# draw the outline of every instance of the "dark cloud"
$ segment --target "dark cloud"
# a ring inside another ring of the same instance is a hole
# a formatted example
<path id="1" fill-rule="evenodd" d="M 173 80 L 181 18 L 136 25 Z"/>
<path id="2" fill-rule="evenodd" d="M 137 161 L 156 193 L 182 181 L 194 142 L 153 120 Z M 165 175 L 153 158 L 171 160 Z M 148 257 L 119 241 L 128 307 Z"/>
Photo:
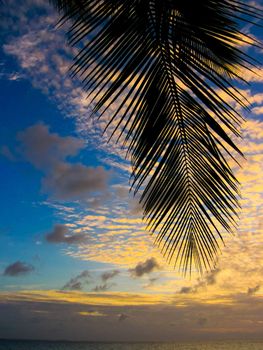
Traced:
<path id="1" fill-rule="evenodd" d="M 78 290 L 82 290 L 83 287 L 82 282 L 78 281 L 80 282 L 76 282 L 73 280 L 75 279 L 71 280 L 63 287 L 63 289 Z"/>
<path id="2" fill-rule="evenodd" d="M 82 290 L 84 287 L 84 285 L 89 283 L 91 278 L 90 272 L 87 270 L 85 270 L 75 277 L 70 279 L 63 287 L 62 289 L 77 290 Z"/>
<path id="3" fill-rule="evenodd" d="M 197 324 L 203 327 L 204 326 L 206 325 L 208 321 L 207 318 L 203 317 L 201 317 L 197 320 Z"/>
<path id="4" fill-rule="evenodd" d="M 89 167 L 79 163 L 71 163 L 66 159 L 71 156 L 76 156 L 85 145 L 83 140 L 75 137 L 62 137 L 55 133 L 51 133 L 48 126 L 44 124 L 36 124 L 17 134 L 17 139 L 21 142 L 21 147 L 20 151 L 25 158 L 46 175 L 42 180 L 42 190 L 52 198 L 59 200 L 73 200 L 87 198 L 91 193 L 97 200 L 100 196 L 104 196 L 107 191 L 107 182 L 111 173 L 102 167 Z"/>
<path id="5" fill-rule="evenodd" d="M 107 281 L 110 279 L 114 278 L 114 277 L 120 273 L 120 271 L 118 270 L 112 270 L 114 271 L 109 271 L 102 274 L 101 277 L 102 281 L 106 282 Z"/>
<path id="6" fill-rule="evenodd" d="M 186 294 L 195 293 L 197 292 L 201 289 L 206 287 L 207 286 L 216 284 L 216 280 L 217 276 L 220 271 L 220 269 L 218 268 L 216 268 L 201 278 L 198 279 L 197 284 L 192 287 L 183 287 L 180 289 L 179 294 Z"/>
<path id="7" fill-rule="evenodd" d="M 218 273 L 219 275 L 220 269 L 218 268 L 216 268 L 213 270 L 205 276 L 205 278 L 204 282 L 208 285 L 212 285 L 216 284 L 216 280 Z"/>
<path id="8" fill-rule="evenodd" d="M 254 295 L 258 290 L 259 292 L 260 286 L 261 285 L 257 285 L 257 286 L 249 288 L 248 289 L 247 294 L 250 296 Z"/>
<path id="9" fill-rule="evenodd" d="M 43 179 L 42 183 L 44 192 L 49 194 L 52 198 L 60 200 L 70 200 L 86 198 L 89 194 L 97 192 L 105 192 L 107 189 L 107 182 L 109 177 L 109 173 L 102 166 L 96 167 L 88 167 L 81 164 L 60 163 L 54 167 L 52 172 L 48 176 Z"/>
<path id="10" fill-rule="evenodd" d="M 79 244 L 87 241 L 87 235 L 83 233 L 78 233 L 73 235 L 69 235 L 69 231 L 67 226 L 61 224 L 57 224 L 50 233 L 47 233 L 45 237 L 47 242 L 57 244 L 61 243 L 74 244 Z"/>
<path id="11" fill-rule="evenodd" d="M 179 294 L 189 294 L 195 291 L 194 290 L 192 287 L 182 287 L 179 292 Z"/>
<path id="12" fill-rule="evenodd" d="M 78 138 L 74 137 L 62 137 L 55 133 L 51 133 L 48 126 L 44 124 L 36 124 L 22 131 L 17 134 L 17 138 L 21 143 L 21 151 L 25 158 L 33 164 L 37 168 L 45 171 L 48 169 L 52 169 L 56 166 L 58 162 L 62 162 L 69 156 L 73 156 L 77 154 L 80 150 L 84 148 L 84 141 Z"/>
<path id="13" fill-rule="evenodd" d="M 34 267 L 33 266 L 20 261 L 16 261 L 15 263 L 11 264 L 5 268 L 3 275 L 6 276 L 12 276 L 14 277 L 28 274 L 33 271 L 34 271 Z"/>
<path id="14" fill-rule="evenodd" d="M 130 207 L 130 211 L 131 215 L 135 216 L 140 215 L 143 213 L 143 207 L 142 202 L 141 204 L 137 198 L 135 198 L 131 200 Z"/>
<path id="15" fill-rule="evenodd" d="M 152 287 L 155 283 L 157 281 L 161 278 L 159 277 L 155 277 L 153 278 L 149 278 L 149 282 L 145 285 L 142 287 L 145 289 Z"/>
<path id="16" fill-rule="evenodd" d="M 156 281 L 158 281 L 160 277 L 156 277 L 154 278 L 149 278 L 149 282 L 152 286 Z"/>
<path id="17" fill-rule="evenodd" d="M 118 315 L 118 320 L 119 322 L 123 322 L 125 320 L 129 317 L 127 314 L 122 313 Z"/>
<path id="18" fill-rule="evenodd" d="M 113 187 L 115 190 L 116 195 L 120 198 L 123 199 L 127 199 L 129 194 L 129 188 L 125 187 L 127 186 L 118 185 L 114 185 Z"/>
<path id="19" fill-rule="evenodd" d="M 135 268 L 131 269 L 129 269 L 130 272 L 133 277 L 140 277 L 144 275 L 144 274 L 148 274 L 152 272 L 157 269 L 160 269 L 160 267 L 155 258 L 150 258 L 145 261 L 146 262 L 141 262 L 137 264 Z"/>
<path id="20" fill-rule="evenodd" d="M 87 270 L 85 270 L 81 272 L 82 273 L 78 275 L 78 278 L 91 278 L 91 275 L 89 271 Z"/>
<path id="21" fill-rule="evenodd" d="M 104 284 L 98 285 L 94 288 L 93 287 L 92 291 L 97 292 L 103 292 L 108 290 L 115 285 L 117 284 L 113 283 L 109 283 L 105 282 Z"/>
<path id="22" fill-rule="evenodd" d="M 113 271 L 109 271 L 102 273 L 100 277 L 101 279 L 104 283 L 97 285 L 94 289 L 93 287 L 93 291 L 97 292 L 101 292 L 109 290 L 109 289 L 115 285 L 117 284 L 115 283 L 108 283 L 108 281 L 112 279 L 120 273 L 120 271 L 118 270 L 111 270 Z"/>

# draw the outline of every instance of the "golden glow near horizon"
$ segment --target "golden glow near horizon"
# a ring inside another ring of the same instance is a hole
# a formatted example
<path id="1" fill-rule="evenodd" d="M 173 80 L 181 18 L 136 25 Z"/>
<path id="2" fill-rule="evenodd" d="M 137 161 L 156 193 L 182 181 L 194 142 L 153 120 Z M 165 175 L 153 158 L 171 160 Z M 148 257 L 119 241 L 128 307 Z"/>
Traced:
<path id="1" fill-rule="evenodd" d="M 26 290 L 28 291 L 6 292 L 0 292 L 1 301 L 5 303 L 14 302 L 34 302 L 43 303 L 47 302 L 58 303 L 70 303 L 83 305 L 110 306 L 138 306 L 147 305 L 166 304 L 170 304 L 173 298 L 173 295 L 168 296 L 165 294 L 132 293 L 122 292 L 105 292 L 101 293 L 93 292 L 63 291 L 51 290 Z"/>

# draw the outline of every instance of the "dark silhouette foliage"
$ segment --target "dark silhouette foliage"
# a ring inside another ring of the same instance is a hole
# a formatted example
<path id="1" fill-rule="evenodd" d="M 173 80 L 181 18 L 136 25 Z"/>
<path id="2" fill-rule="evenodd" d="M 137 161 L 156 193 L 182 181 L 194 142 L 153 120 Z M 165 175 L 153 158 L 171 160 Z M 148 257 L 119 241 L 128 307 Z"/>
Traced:
<path id="1" fill-rule="evenodd" d="M 238 210 L 238 183 L 228 163 L 228 158 L 242 154 L 229 135 L 240 136 L 239 128 L 242 117 L 228 102 L 229 98 L 246 109 L 246 101 L 235 86 L 235 79 L 241 79 L 241 70 L 252 69 L 255 62 L 242 49 L 242 45 L 250 45 L 253 40 L 239 29 L 242 22 L 253 22 L 261 17 L 260 11 L 244 2 L 235 0 L 74 0 L 52 0 L 62 15 L 61 22 L 72 20 L 68 38 L 71 45 L 76 45 L 80 48 L 71 72 L 80 76 L 83 82 L 83 87 L 98 100 L 93 112 L 100 116 L 117 101 L 122 98 L 109 123 L 118 120 L 115 132 L 123 136 L 133 165 L 132 186 L 135 192 L 142 188 L 141 200 L 149 229 L 158 232 L 156 240 L 169 262 L 173 260 L 184 272 L 191 270 L 193 264 L 200 271 L 214 267 L 220 239 L 223 240 L 222 231 L 234 232 Z M 96 62 L 95 70 L 88 69 Z M 253 45 L 261 45 L 254 40 Z M 222 92 L 228 97 L 223 99 Z"/>

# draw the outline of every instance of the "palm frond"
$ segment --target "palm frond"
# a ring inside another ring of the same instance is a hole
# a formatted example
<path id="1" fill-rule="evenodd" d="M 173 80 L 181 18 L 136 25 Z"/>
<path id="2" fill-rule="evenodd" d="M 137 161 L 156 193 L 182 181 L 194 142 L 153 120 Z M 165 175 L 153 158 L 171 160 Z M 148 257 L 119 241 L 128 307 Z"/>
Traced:
<path id="1" fill-rule="evenodd" d="M 84 88 L 97 98 L 101 93 L 93 112 L 102 114 L 121 98 L 121 102 L 112 117 L 111 122 L 118 117 L 119 121 L 114 132 L 124 135 L 133 166 L 132 185 L 135 191 L 143 189 L 141 199 L 150 231 L 158 231 L 157 241 L 168 260 L 173 261 L 186 272 L 194 265 L 198 270 L 211 269 L 214 265 L 219 243 L 223 238 L 219 226 L 229 232 L 234 232 L 238 208 L 238 182 L 228 164 L 226 154 L 232 156 L 233 150 L 238 154 L 243 154 L 230 138 L 229 133 L 239 137 L 239 126 L 242 118 L 222 96 L 221 92 L 246 109 L 246 103 L 234 85 L 234 80 L 240 77 L 237 68 L 253 69 L 254 60 L 239 48 L 253 40 L 239 30 L 238 21 L 252 22 L 257 18 L 262 18 L 260 11 L 240 1 L 234 0 L 99 0 L 53 0 L 54 5 L 63 13 L 62 21 L 72 20 L 69 38 L 71 45 L 82 44 L 71 72 L 81 76 Z M 90 72 L 89 67 L 95 63 L 97 67 Z M 261 45 L 255 41 L 253 45 Z"/>

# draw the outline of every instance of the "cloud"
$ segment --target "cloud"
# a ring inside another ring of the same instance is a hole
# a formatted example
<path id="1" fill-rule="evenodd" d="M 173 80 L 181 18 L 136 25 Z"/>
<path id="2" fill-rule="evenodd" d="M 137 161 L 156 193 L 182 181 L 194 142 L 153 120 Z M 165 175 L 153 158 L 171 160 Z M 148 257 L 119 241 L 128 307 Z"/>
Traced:
<path id="1" fill-rule="evenodd" d="M 193 292 L 195 290 L 191 287 L 182 287 L 179 292 L 179 294 L 189 294 Z"/>
<path id="2" fill-rule="evenodd" d="M 127 314 L 122 313 L 118 315 L 118 320 L 119 322 L 123 322 L 125 320 L 129 317 Z"/>
<path id="3" fill-rule="evenodd" d="M 50 173 L 48 177 L 44 178 L 43 182 L 43 186 L 44 192 L 50 193 L 53 198 L 61 200 L 68 200 L 86 198 L 88 194 L 96 192 L 102 192 L 106 191 L 107 187 L 107 182 L 109 174 L 102 166 L 91 168 L 93 167 L 87 167 L 81 164 L 61 163 L 54 167 L 52 173 Z"/>
<path id="4" fill-rule="evenodd" d="M 71 280 L 65 285 L 64 285 L 62 289 L 78 290 L 82 290 L 82 283 L 80 282 L 75 282 L 72 280 Z"/>
<path id="5" fill-rule="evenodd" d="M 85 270 L 75 277 L 70 279 L 63 287 L 62 289 L 77 290 L 81 290 L 84 288 L 84 284 L 88 284 L 91 277 L 90 272 L 87 270 Z"/>
<path id="6" fill-rule="evenodd" d="M 80 150 L 84 148 L 84 141 L 78 138 L 74 137 L 62 137 L 55 133 L 50 133 L 48 125 L 40 123 L 29 127 L 23 131 L 18 132 L 17 138 L 21 143 L 21 151 L 27 160 L 31 162 L 35 167 L 41 170 L 53 169 L 59 162 L 63 162 L 68 156 L 73 156 L 77 154 Z"/>
<path id="7" fill-rule="evenodd" d="M 108 281 L 112 279 L 120 273 L 120 271 L 118 270 L 114 270 L 106 272 L 105 272 L 100 276 L 102 281 L 105 283 L 98 285 L 94 288 L 93 289 L 94 292 L 103 292 L 108 290 L 115 285 L 117 284 L 115 283 L 108 283 Z"/>
<path id="8" fill-rule="evenodd" d="M 112 271 L 106 272 L 101 275 L 101 277 L 102 281 L 106 282 L 107 281 L 110 279 L 114 278 L 114 277 L 120 273 L 120 271 L 118 270 L 114 270 Z"/>
<path id="9" fill-rule="evenodd" d="M 129 269 L 130 272 L 133 277 L 141 277 L 145 274 L 148 274 L 152 272 L 157 269 L 160 269 L 160 267 L 155 258 L 150 258 L 145 261 L 146 262 L 141 262 L 137 264 L 135 268 L 131 269 Z"/>
<path id="10" fill-rule="evenodd" d="M 197 324 L 201 326 L 205 326 L 206 325 L 208 321 L 207 318 L 203 317 L 201 317 L 197 320 Z"/>
<path id="11" fill-rule="evenodd" d="M 257 106 L 259 107 L 255 107 L 252 109 L 252 113 L 256 114 L 257 115 L 262 115 L 263 113 L 263 106 Z"/>
<path id="12" fill-rule="evenodd" d="M 115 190 L 116 195 L 120 198 L 122 199 L 126 199 L 126 200 L 128 199 L 129 191 L 129 187 L 122 185 L 113 185 L 113 187 Z"/>
<path id="13" fill-rule="evenodd" d="M 261 285 L 257 285 L 254 287 L 248 288 L 247 294 L 250 296 L 254 295 L 258 290 L 259 292 L 260 286 Z"/>
<path id="14" fill-rule="evenodd" d="M 137 198 L 133 198 L 131 201 L 130 207 L 130 211 L 131 215 L 135 216 L 142 215 L 143 211 L 143 207 L 142 202 L 141 204 Z"/>
<path id="15" fill-rule="evenodd" d="M 84 230 L 89 232 L 89 240 L 88 244 L 79 246 L 77 250 L 72 247 L 67 250 L 67 254 L 83 260 L 90 260 L 104 263 L 108 263 L 117 267 L 117 265 L 128 269 L 136 266 L 139 261 L 145 261 L 147 257 L 155 257 L 158 261 L 162 259 L 157 247 L 153 245 L 152 237 L 145 231 L 145 225 L 139 217 L 132 220 L 127 202 L 120 202 L 116 201 L 108 202 L 98 209 L 92 212 L 93 215 L 87 215 L 87 213 L 80 213 L 75 210 L 75 214 L 78 219 L 75 224 Z"/>
<path id="16" fill-rule="evenodd" d="M 207 285 L 212 285 L 216 284 L 216 280 L 217 276 L 220 272 L 220 269 L 218 268 L 216 268 L 210 272 L 206 275 L 205 276 L 204 280 L 202 280 L 200 281 L 200 285 L 206 284 Z"/>
<path id="17" fill-rule="evenodd" d="M 101 294 L 83 291 L 45 290 L 22 290 L 18 291 L 0 291 L 0 299 L 2 303 L 6 303 L 19 301 L 23 302 L 48 303 L 54 302 L 55 303 L 64 303 L 84 305 L 95 306 L 141 306 L 145 305 L 168 304 L 173 302 L 172 296 L 165 294 L 152 294 L 140 293 L 118 292 L 109 292 Z"/>
<path id="18" fill-rule="evenodd" d="M 253 70 L 249 70 L 245 69 L 241 72 L 241 76 L 247 81 L 251 83 L 254 82 L 258 83 L 262 83 L 263 81 L 263 79 L 262 74 L 263 70 L 261 66 L 253 68 Z"/>
<path id="19" fill-rule="evenodd" d="M 69 235 L 69 230 L 67 226 L 60 224 L 56 224 L 51 232 L 46 234 L 45 237 L 47 242 L 57 244 L 61 243 L 74 244 L 79 244 L 87 241 L 87 235 L 83 233 L 78 233 L 73 235 Z"/>
<path id="20" fill-rule="evenodd" d="M 217 280 L 216 280 L 218 273 L 219 275 L 220 270 L 219 268 L 215 268 L 215 269 L 203 276 L 202 277 L 197 279 L 197 283 L 194 285 L 190 287 L 191 286 L 184 286 L 179 290 L 179 294 L 187 294 L 196 293 L 202 289 L 208 287 L 206 286 L 211 286 L 216 284 Z"/>
<path id="21" fill-rule="evenodd" d="M 9 160 L 12 161 L 16 161 L 16 157 L 15 156 L 12 152 L 8 146 L 4 145 L 3 144 L 0 148 L 0 155 L 4 156 L 5 157 Z"/>
<path id="22" fill-rule="evenodd" d="M 91 310 L 89 311 L 81 311 L 77 313 L 80 315 L 86 317 L 100 317 L 107 316 L 107 314 L 97 311 Z"/>
<path id="23" fill-rule="evenodd" d="M 15 82 L 22 80 L 24 77 L 25 76 L 21 73 L 17 72 L 10 72 L 12 73 L 1 71 L 0 74 L 0 79 L 2 80 L 6 80 L 10 81 Z"/>
<path id="24" fill-rule="evenodd" d="M 14 277 L 28 274 L 33 271 L 34 271 L 34 267 L 33 266 L 20 261 L 16 261 L 15 263 L 11 264 L 5 268 L 3 275 L 6 276 L 10 276 Z"/>
<path id="25" fill-rule="evenodd" d="M 262 219 L 263 215 L 261 203 L 263 198 L 262 190 L 263 186 L 262 170 L 263 160 L 262 150 L 263 140 L 263 124 L 260 119 L 244 122 L 244 139 L 242 148 L 246 154 L 247 161 L 243 163 L 243 169 L 238 170 L 237 177 L 242 184 L 242 212 L 239 228 L 235 237 L 225 236 L 226 247 L 222 247 L 223 254 L 219 254 L 217 265 L 220 269 L 220 273 L 208 277 L 200 292 L 215 293 L 245 293 L 249 287 L 253 287 L 257 284 L 262 285 L 262 266 L 263 252 L 260 248 L 263 240 Z M 92 260 L 104 263 L 109 263 L 128 268 L 134 268 L 139 261 L 145 261 L 147 257 L 155 256 L 159 263 L 162 258 L 153 250 L 152 237 L 148 237 L 144 227 L 135 222 L 130 222 L 131 215 L 126 206 L 122 202 L 118 209 L 112 205 L 104 207 L 100 215 L 104 215 L 102 223 L 94 218 L 91 225 L 91 219 L 84 220 L 86 213 L 80 214 L 77 224 L 81 227 L 87 227 L 92 229 L 91 234 L 94 239 L 91 244 L 83 245 L 76 252 L 74 245 L 68 255 L 85 260 Z M 154 286 L 154 290 L 160 291 L 164 286 L 178 292 L 182 287 L 196 286 L 198 276 L 194 275 L 189 283 L 181 278 L 173 284 L 163 279 L 160 284 Z M 124 228 L 131 231 L 130 233 L 118 235 L 119 230 Z M 195 297 L 200 294 L 196 293 Z"/>
<path id="26" fill-rule="evenodd" d="M 12 14 L 7 10 L 6 18 L 12 17 L 12 27 L 15 26 L 17 30 L 10 30 L 9 36 L 9 40 L 3 43 L 3 49 L 6 54 L 15 57 L 27 78 L 30 78 L 33 86 L 39 89 L 54 101 L 63 114 L 75 118 L 76 124 L 76 128 L 89 139 L 89 143 L 98 148 L 106 150 L 111 153 L 118 153 L 123 160 L 125 157 L 125 151 L 121 150 L 121 146 L 117 145 L 113 142 L 109 145 L 107 141 L 111 132 L 115 125 L 113 124 L 103 136 L 101 135 L 116 106 L 112 106 L 105 117 L 100 118 L 94 127 L 94 119 L 90 118 L 91 111 L 95 104 L 96 100 L 92 102 L 92 96 L 87 100 L 87 94 L 79 85 L 78 81 L 70 78 L 67 74 L 72 63 L 73 57 L 77 51 L 65 43 L 65 28 L 57 28 L 58 15 L 51 6 L 48 11 L 35 11 L 39 15 L 33 16 L 23 12 L 23 18 L 15 14 L 16 9 L 12 9 Z M 90 65 L 89 70 L 94 69 L 94 65 Z M 121 162 L 116 162 L 121 166 Z"/>
<path id="27" fill-rule="evenodd" d="M 45 175 L 42 181 L 42 191 L 49 194 L 51 198 L 59 200 L 65 200 L 88 199 L 88 195 L 93 194 L 97 197 L 104 196 L 107 190 L 109 176 L 110 172 L 105 170 L 102 166 L 94 167 L 89 167 L 80 163 L 71 163 L 66 159 L 71 156 L 76 156 L 85 145 L 83 140 L 75 137 L 63 137 L 49 131 L 49 126 L 44 124 L 36 124 L 18 133 L 17 138 L 21 145 L 21 152 L 28 161 L 38 169 L 42 171 Z"/>
<path id="28" fill-rule="evenodd" d="M 116 284 L 114 283 L 109 283 L 109 285 L 106 281 L 106 283 L 99 285 L 96 286 L 96 287 L 92 289 L 92 291 L 97 292 L 104 292 L 108 290 L 113 286 Z"/>
<path id="29" fill-rule="evenodd" d="M 143 286 L 144 289 L 148 289 L 155 285 L 155 284 L 160 278 L 160 276 L 158 277 L 149 278 L 149 282 Z"/>
<path id="30" fill-rule="evenodd" d="M 24 75 L 18 72 L 13 72 L 8 75 L 8 80 L 11 81 L 19 81 L 23 79 L 24 77 Z"/>

